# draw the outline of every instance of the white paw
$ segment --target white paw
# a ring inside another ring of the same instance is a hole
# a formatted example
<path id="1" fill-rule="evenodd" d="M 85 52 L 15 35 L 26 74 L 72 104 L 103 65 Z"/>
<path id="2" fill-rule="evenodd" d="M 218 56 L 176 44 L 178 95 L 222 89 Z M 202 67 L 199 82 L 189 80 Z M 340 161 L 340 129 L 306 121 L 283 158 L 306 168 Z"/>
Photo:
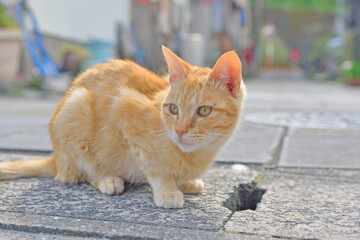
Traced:
<path id="1" fill-rule="evenodd" d="M 116 195 L 121 194 L 124 190 L 124 182 L 121 178 L 117 177 L 108 177 L 103 179 L 98 183 L 98 187 L 101 192 L 108 195 Z"/>
<path id="2" fill-rule="evenodd" d="M 171 208 L 182 208 L 184 204 L 183 196 L 182 192 L 178 191 L 174 192 L 154 193 L 154 199 L 155 203 L 158 207 Z"/>
<path id="3" fill-rule="evenodd" d="M 204 185 L 203 181 L 199 179 L 194 179 L 196 180 L 191 180 L 185 183 L 180 186 L 180 190 L 185 193 L 199 193 L 203 190 L 204 186 Z"/>

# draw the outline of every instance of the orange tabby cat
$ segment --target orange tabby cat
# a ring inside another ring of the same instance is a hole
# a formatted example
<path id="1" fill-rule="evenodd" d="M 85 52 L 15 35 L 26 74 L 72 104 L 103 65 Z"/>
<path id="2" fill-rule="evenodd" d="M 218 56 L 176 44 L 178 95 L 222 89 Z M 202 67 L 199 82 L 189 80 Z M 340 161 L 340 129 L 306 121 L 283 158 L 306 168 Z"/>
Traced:
<path id="1" fill-rule="evenodd" d="M 0 163 L 0 179 L 8 179 L 24 177 L 55 177 L 55 180 L 65 183 L 74 183 L 87 182 L 108 195 L 119 194 L 124 191 L 124 181 L 132 183 L 149 182 L 153 190 L 155 204 L 160 207 L 171 208 L 183 208 L 183 193 L 199 193 L 205 185 L 199 178 L 212 162 L 219 150 L 230 137 L 235 130 L 239 121 L 242 103 L 245 96 L 245 88 L 241 76 L 241 62 L 233 50 L 222 55 L 213 69 L 192 66 L 178 57 L 164 46 L 163 50 L 168 66 L 170 75 L 168 80 L 149 71 L 130 61 L 124 60 L 113 60 L 108 63 L 98 65 L 82 74 L 78 77 L 55 110 L 50 125 L 50 130 L 54 155 L 46 160 L 35 160 Z"/>

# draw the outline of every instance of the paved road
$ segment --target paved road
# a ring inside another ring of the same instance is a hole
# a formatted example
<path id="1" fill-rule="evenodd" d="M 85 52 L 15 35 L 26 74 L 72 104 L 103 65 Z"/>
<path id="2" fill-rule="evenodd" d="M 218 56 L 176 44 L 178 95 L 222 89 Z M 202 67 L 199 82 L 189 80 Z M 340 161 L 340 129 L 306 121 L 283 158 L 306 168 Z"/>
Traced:
<path id="1" fill-rule="evenodd" d="M 0 182 L 0 238 L 27 239 L 80 239 L 88 237 L 93 239 L 126 237 L 130 238 L 227 239 L 268 239 L 277 238 L 360 239 L 360 147 L 360 89 L 330 84 L 305 81 L 299 72 L 275 72 L 263 72 L 258 78 L 247 81 L 248 95 L 242 123 L 235 137 L 218 156 L 216 162 L 205 177 L 206 190 L 198 195 L 186 195 L 185 209 L 173 210 L 160 209 L 154 206 L 149 186 L 127 186 L 127 191 L 121 196 L 104 196 L 87 185 L 72 186 L 59 184 L 50 179 L 23 179 Z M 47 156 L 52 152 L 47 130 L 47 124 L 59 98 L 43 100 L 0 97 L 0 161 L 14 161 Z"/>

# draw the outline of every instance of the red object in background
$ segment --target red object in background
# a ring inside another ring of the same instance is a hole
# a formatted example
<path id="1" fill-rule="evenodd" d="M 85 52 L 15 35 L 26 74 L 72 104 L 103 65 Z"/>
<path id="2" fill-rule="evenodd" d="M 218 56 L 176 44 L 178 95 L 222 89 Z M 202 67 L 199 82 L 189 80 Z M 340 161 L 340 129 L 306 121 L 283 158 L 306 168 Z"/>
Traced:
<path id="1" fill-rule="evenodd" d="M 150 0 L 136 0 L 136 3 L 139 4 L 149 4 L 150 2 Z"/>
<path id="2" fill-rule="evenodd" d="M 255 45 L 252 45 L 246 49 L 243 54 L 244 61 L 245 63 L 245 67 L 249 69 L 251 67 L 251 63 L 252 63 L 254 57 Z"/>
<path id="3" fill-rule="evenodd" d="M 293 48 L 290 53 L 290 58 L 291 62 L 296 63 L 298 63 L 300 59 L 300 53 L 298 49 L 297 48 Z"/>
<path id="4" fill-rule="evenodd" d="M 348 81 L 348 85 L 350 86 L 354 86 L 355 87 L 360 86 L 360 79 L 351 79 Z"/>

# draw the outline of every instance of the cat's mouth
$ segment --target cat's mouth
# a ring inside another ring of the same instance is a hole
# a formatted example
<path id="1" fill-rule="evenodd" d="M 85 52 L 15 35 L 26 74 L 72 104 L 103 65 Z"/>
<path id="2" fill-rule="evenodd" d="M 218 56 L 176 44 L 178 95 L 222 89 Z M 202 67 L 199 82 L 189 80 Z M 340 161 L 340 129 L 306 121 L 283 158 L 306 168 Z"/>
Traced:
<path id="1" fill-rule="evenodd" d="M 191 143 L 187 140 L 183 138 L 178 138 L 178 143 L 185 145 L 188 145 L 193 144 Z"/>
<path id="2" fill-rule="evenodd" d="M 196 150 L 197 148 L 198 150 L 198 148 L 197 144 L 192 143 L 188 143 L 183 141 L 180 142 L 180 140 L 177 144 L 178 147 L 184 152 L 192 152 Z"/>
<path id="3" fill-rule="evenodd" d="M 175 142 L 178 147 L 184 152 L 192 152 L 196 150 L 200 147 L 201 144 L 197 143 L 199 142 L 194 142 L 184 136 L 181 138 L 177 137 L 176 142 Z"/>
<path id="4" fill-rule="evenodd" d="M 202 141 L 196 140 L 198 141 L 193 141 L 189 135 L 187 133 L 180 137 L 174 132 L 170 132 L 169 136 L 171 141 L 181 150 L 184 152 L 192 152 L 200 148 L 204 145 L 204 142 Z"/>

